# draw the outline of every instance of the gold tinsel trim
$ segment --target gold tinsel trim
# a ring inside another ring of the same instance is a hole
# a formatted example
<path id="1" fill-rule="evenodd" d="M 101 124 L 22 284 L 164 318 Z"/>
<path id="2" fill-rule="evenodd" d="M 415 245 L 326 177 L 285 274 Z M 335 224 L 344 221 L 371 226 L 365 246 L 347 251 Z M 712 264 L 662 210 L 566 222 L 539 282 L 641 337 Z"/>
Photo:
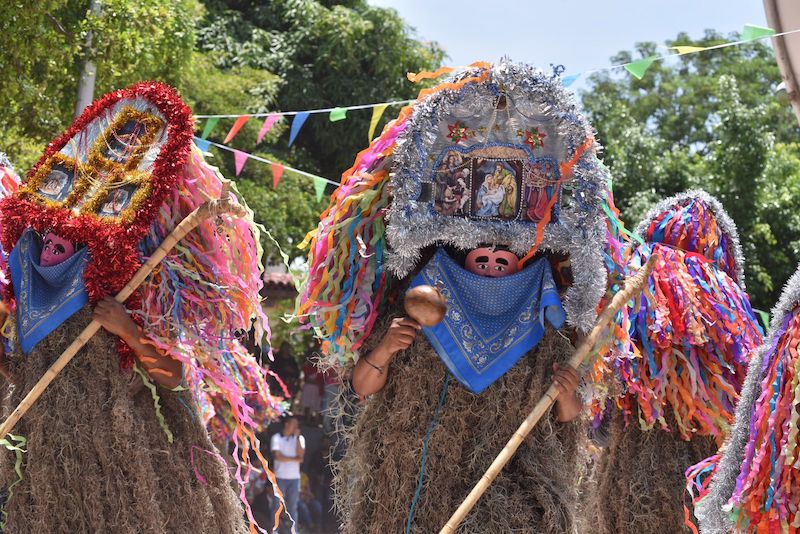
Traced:
<path id="1" fill-rule="evenodd" d="M 114 118 L 107 128 L 96 139 L 89 153 L 88 161 L 94 167 L 111 172 L 129 171 L 134 170 L 150 147 L 158 131 L 163 128 L 164 122 L 156 116 L 126 105 Z M 133 120 L 144 124 L 146 131 L 144 135 L 140 137 L 140 144 L 126 161 L 122 163 L 111 160 L 104 156 L 103 152 L 108 146 L 108 142 L 118 136 L 117 131 L 121 129 L 127 122 Z"/>
<path id="2" fill-rule="evenodd" d="M 91 215 L 105 222 L 117 224 L 128 224 L 132 223 L 139 208 L 150 196 L 152 189 L 151 174 L 139 171 L 118 172 L 110 175 L 99 190 L 81 207 L 81 213 L 85 215 Z M 127 206 L 122 210 L 118 216 L 99 215 L 100 208 L 108 201 L 113 192 L 125 186 L 137 186 Z"/>
<path id="3" fill-rule="evenodd" d="M 19 195 L 24 198 L 30 198 L 51 208 L 71 207 L 84 195 L 90 186 L 92 181 L 89 175 L 93 170 L 60 152 L 56 152 L 43 164 L 39 167 L 34 175 L 20 188 Z M 49 176 L 56 164 L 71 170 L 73 174 L 71 191 L 63 201 L 54 200 L 40 192 L 40 188 L 47 176 Z"/>

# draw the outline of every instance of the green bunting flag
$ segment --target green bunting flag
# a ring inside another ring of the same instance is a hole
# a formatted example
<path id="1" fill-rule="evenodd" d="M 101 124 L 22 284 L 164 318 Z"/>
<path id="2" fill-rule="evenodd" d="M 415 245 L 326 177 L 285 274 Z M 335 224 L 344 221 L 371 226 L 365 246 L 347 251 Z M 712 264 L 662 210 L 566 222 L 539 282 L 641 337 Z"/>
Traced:
<path id="1" fill-rule="evenodd" d="M 632 62 L 623 66 L 626 70 L 637 79 L 641 80 L 644 76 L 647 71 L 653 63 L 657 57 L 648 57 Z"/>
<path id="2" fill-rule="evenodd" d="M 338 107 L 330 111 L 329 118 L 330 122 L 335 122 L 340 121 L 346 119 L 346 113 L 348 111 L 344 108 Z"/>
<path id="3" fill-rule="evenodd" d="M 325 179 L 320 177 L 314 177 L 313 179 L 317 202 L 321 201 L 323 197 L 327 183 Z"/>
<path id="4" fill-rule="evenodd" d="M 744 27 L 741 38 L 742 41 L 748 41 L 757 39 L 768 36 L 774 35 L 776 31 L 770 28 L 750 24 L 746 24 Z"/>
<path id="5" fill-rule="evenodd" d="M 206 139 L 219 121 L 219 117 L 210 117 L 207 121 L 201 135 L 201 139 Z"/>

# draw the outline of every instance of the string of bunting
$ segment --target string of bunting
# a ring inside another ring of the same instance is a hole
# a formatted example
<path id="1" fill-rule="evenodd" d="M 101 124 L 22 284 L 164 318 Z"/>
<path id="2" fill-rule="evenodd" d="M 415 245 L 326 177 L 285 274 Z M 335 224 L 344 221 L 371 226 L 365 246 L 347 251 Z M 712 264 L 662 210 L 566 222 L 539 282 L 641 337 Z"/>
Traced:
<path id="1" fill-rule="evenodd" d="M 326 186 L 330 184 L 338 187 L 340 184 L 322 177 L 273 161 L 220 144 L 202 138 L 194 137 L 194 144 L 204 153 L 209 151 L 210 146 L 214 146 L 220 149 L 228 151 L 233 153 L 234 157 L 236 176 L 240 174 L 247 160 L 252 159 L 271 166 L 273 178 L 273 189 L 277 189 L 279 183 L 285 172 L 292 173 L 313 179 L 316 197 L 318 202 L 322 200 Z"/>
<path id="2" fill-rule="evenodd" d="M 347 112 L 353 110 L 373 109 L 368 134 L 368 141 L 372 141 L 376 129 L 385 110 L 390 106 L 405 105 L 416 101 L 412 99 L 379 103 L 332 107 L 300 111 L 273 112 L 245 114 L 228 114 L 196 115 L 195 119 L 207 119 L 200 136 L 195 138 L 195 143 L 206 152 L 211 145 L 234 153 L 236 175 L 239 175 L 247 159 L 251 159 L 272 165 L 273 175 L 273 187 L 276 188 L 284 172 L 288 171 L 314 179 L 318 198 L 321 199 L 326 184 L 331 183 L 338 187 L 339 183 L 225 146 L 235 138 L 242 128 L 251 118 L 264 118 L 257 139 L 257 144 L 262 142 L 267 133 L 284 117 L 292 117 L 288 145 L 292 146 L 304 124 L 311 115 L 328 113 L 329 122 L 338 122 L 347 119 Z M 643 79 L 649 69 L 655 62 L 686 55 L 741 45 L 749 42 L 792 34 L 800 32 L 800 28 L 779 33 L 770 28 L 750 24 L 746 24 L 743 29 L 740 40 L 706 47 L 678 45 L 669 48 L 676 53 L 659 56 L 652 56 L 617 65 L 592 69 L 577 73 L 562 76 L 561 80 L 563 87 L 570 87 L 580 78 L 593 73 L 623 69 L 639 80 Z M 223 140 L 224 145 L 206 140 L 222 118 L 235 118 L 236 120 Z M 432 73 L 408 74 L 408 79 L 415 83 L 421 80 L 440 76 L 452 72 L 453 68 L 443 67 Z"/>
<path id="3" fill-rule="evenodd" d="M 736 46 L 767 38 L 788 35 L 800 32 L 800 28 L 778 33 L 774 29 L 750 24 L 746 24 L 743 29 L 740 40 L 706 47 L 680 45 L 669 47 L 677 53 L 660 56 L 651 56 L 626 63 L 600 68 L 592 69 L 582 72 L 562 77 L 562 83 L 565 87 L 569 87 L 578 79 L 583 76 L 594 73 L 618 69 L 624 69 L 637 79 L 642 80 L 653 63 L 667 59 L 690 54 Z"/>
<path id="4" fill-rule="evenodd" d="M 293 117 L 290 133 L 289 146 L 293 144 L 300 130 L 310 115 L 327 113 L 331 122 L 346 120 L 348 110 L 373 109 L 369 132 L 369 142 L 373 138 L 376 127 L 385 109 L 390 106 L 410 104 L 414 99 L 360 105 L 331 107 L 300 111 L 273 112 L 244 114 L 220 114 L 196 115 L 195 119 L 207 119 L 200 138 L 206 139 L 221 118 L 233 118 L 237 119 L 226 137 L 224 143 L 230 142 L 250 118 L 265 118 L 258 137 L 259 144 L 267 133 L 282 117 Z M 582 72 L 562 76 L 562 83 L 566 88 L 582 77 L 594 73 L 620 69 L 624 69 L 638 79 L 642 79 L 653 63 L 680 56 L 741 45 L 746 43 L 771 37 L 776 37 L 798 33 L 800 29 L 796 29 L 778 33 L 774 29 L 750 24 L 746 24 L 743 28 L 740 40 L 706 47 L 678 45 L 669 48 L 676 53 L 659 56 L 652 56 L 621 64 L 587 70 Z M 455 69 L 443 67 L 433 73 L 409 74 L 408 79 L 415 83 L 423 79 L 440 76 L 453 71 Z"/>

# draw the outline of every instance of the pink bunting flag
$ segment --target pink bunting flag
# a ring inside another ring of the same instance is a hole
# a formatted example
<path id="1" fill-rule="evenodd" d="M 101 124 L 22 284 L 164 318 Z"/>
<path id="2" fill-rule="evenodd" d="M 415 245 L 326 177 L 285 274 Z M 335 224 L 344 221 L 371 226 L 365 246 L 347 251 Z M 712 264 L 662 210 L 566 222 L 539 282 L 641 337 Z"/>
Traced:
<path id="1" fill-rule="evenodd" d="M 249 156 L 249 154 L 235 149 L 233 149 L 235 164 L 235 175 L 239 176 Z"/>
<path id="2" fill-rule="evenodd" d="M 280 119 L 280 115 L 268 115 L 265 120 L 258 134 L 257 143 L 261 143 L 264 137 L 269 131 L 276 122 Z"/>
<path id="3" fill-rule="evenodd" d="M 227 144 L 235 137 L 250 117 L 249 115 L 245 115 L 238 117 L 226 137 L 223 143 Z"/>
<path id="4" fill-rule="evenodd" d="M 277 189 L 279 183 L 284 172 L 285 168 L 283 165 L 276 163 L 271 164 L 273 179 L 273 189 Z"/>

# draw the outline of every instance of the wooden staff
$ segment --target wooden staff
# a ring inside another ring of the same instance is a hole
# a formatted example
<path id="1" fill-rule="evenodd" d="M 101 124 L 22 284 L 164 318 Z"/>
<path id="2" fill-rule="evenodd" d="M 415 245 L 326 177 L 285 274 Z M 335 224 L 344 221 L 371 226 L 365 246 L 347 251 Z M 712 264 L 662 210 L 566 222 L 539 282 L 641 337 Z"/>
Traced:
<path id="1" fill-rule="evenodd" d="M 515 453 L 524 440 L 542 417 L 553 405 L 560 392 L 553 383 L 501 451 L 481 478 L 438 534 L 453 533 Z M 643 289 L 656 263 L 658 256 L 654 253 L 633 278 L 626 279 L 624 288 L 613 296 L 611 301 L 601 313 L 588 336 L 582 340 L 569 362 L 570 367 L 577 370 L 599 339 L 606 327 L 613 319 L 617 312 L 629 301 L 637 296 Z"/>
<path id="2" fill-rule="evenodd" d="M 130 296 L 176 244 L 205 220 L 211 217 L 225 213 L 240 217 L 246 215 L 243 206 L 231 202 L 227 198 L 228 187 L 223 187 L 222 199 L 210 201 L 204 203 L 193 211 L 169 234 L 146 262 L 135 274 L 132 278 L 114 298 L 118 302 L 122 303 Z M 16 424 L 31 407 L 60 372 L 77 353 L 100 328 L 100 324 L 93 319 L 50 367 L 4 422 L 0 428 L 0 437 L 4 437 L 13 429 Z"/>

